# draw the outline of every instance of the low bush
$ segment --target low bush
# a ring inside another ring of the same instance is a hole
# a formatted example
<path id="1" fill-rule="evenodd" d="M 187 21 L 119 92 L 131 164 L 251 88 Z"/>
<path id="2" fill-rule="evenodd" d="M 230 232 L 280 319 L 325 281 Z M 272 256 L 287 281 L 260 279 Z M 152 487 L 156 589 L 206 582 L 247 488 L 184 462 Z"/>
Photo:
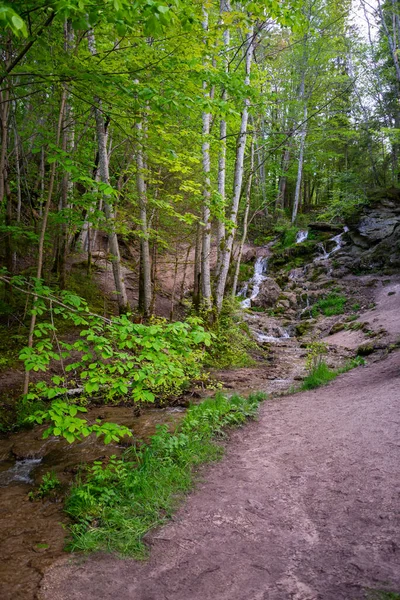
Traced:
<path id="1" fill-rule="evenodd" d="M 330 293 L 327 297 L 320 300 L 315 303 L 312 307 L 311 311 L 314 318 L 321 314 L 321 313 L 325 316 L 330 316 L 343 314 L 345 311 L 345 305 L 347 301 L 347 297 L 334 293 Z"/>
<path id="2" fill-rule="evenodd" d="M 69 549 L 83 551 L 106 550 L 140 558 L 146 556 L 146 548 L 142 540 L 146 532 L 169 519 L 183 496 L 193 485 L 196 465 L 218 459 L 223 451 L 222 446 L 214 441 L 224 435 L 225 428 L 241 426 L 247 419 L 255 416 L 260 402 L 265 399 L 265 395 L 258 393 L 245 398 L 237 396 L 227 398 L 221 394 L 198 405 L 191 406 L 175 433 L 169 433 L 167 425 L 159 426 L 149 444 L 127 450 L 122 458 L 113 457 L 105 464 L 98 461 L 80 475 L 66 502 L 66 511 L 73 520 Z"/>
<path id="3" fill-rule="evenodd" d="M 37 500 L 42 499 L 49 496 L 55 490 L 60 487 L 61 484 L 58 478 L 54 472 L 48 472 L 43 475 L 41 484 L 39 486 L 36 490 L 29 492 L 28 496 L 30 500 Z"/>
<path id="4" fill-rule="evenodd" d="M 254 365 L 254 361 L 251 356 L 251 351 L 259 351 L 259 348 L 251 335 L 248 325 L 243 320 L 240 304 L 237 298 L 225 299 L 222 310 L 219 316 L 210 327 L 210 333 L 213 335 L 212 342 L 207 348 L 207 353 L 205 361 L 205 366 L 219 369 L 228 368 L 237 368 L 250 366 Z"/>

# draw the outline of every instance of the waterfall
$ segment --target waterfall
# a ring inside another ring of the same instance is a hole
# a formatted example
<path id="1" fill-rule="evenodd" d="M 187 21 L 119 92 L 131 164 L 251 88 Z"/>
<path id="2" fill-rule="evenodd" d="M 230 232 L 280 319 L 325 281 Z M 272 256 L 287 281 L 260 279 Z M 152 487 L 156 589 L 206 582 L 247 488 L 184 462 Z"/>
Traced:
<path id="1" fill-rule="evenodd" d="M 322 254 L 314 259 L 316 261 L 326 260 L 333 254 L 340 250 L 344 244 L 343 239 L 343 235 L 349 231 L 348 227 L 346 225 L 340 234 L 334 236 L 327 241 L 332 242 L 336 244 L 331 251 L 327 252 L 325 247 L 323 243 L 319 243 L 317 246 L 322 252 Z"/>
<path id="2" fill-rule="evenodd" d="M 260 257 L 256 259 L 254 267 L 254 275 L 244 287 L 238 295 L 245 298 L 241 303 L 243 308 L 247 308 L 251 307 L 251 301 L 255 299 L 258 296 L 262 282 L 266 279 L 266 275 L 268 262 L 268 257 Z M 252 291 L 250 297 L 246 298 L 247 293 L 250 286 L 252 286 Z"/>
<path id="3" fill-rule="evenodd" d="M 308 237 L 308 230 L 299 230 L 296 236 L 296 241 L 295 239 L 296 244 L 298 244 L 304 242 Z"/>

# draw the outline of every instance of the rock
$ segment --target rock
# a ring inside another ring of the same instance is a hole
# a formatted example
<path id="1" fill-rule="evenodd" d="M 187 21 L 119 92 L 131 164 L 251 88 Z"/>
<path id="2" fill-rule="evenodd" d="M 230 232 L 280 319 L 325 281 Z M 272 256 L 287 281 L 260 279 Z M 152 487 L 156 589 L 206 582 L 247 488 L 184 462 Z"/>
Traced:
<path id="1" fill-rule="evenodd" d="M 393 234 L 397 226 L 400 225 L 400 214 L 391 216 L 386 211 L 377 210 L 366 216 L 362 217 L 359 222 L 357 228 L 358 232 L 362 238 L 367 239 L 369 243 L 379 242 Z"/>
<path id="2" fill-rule="evenodd" d="M 270 307 L 274 306 L 278 299 L 282 293 L 281 289 L 274 279 L 267 277 L 261 284 L 259 293 L 256 298 L 252 302 L 252 306 L 264 308 Z"/>
<path id="3" fill-rule="evenodd" d="M 310 321 L 304 321 L 302 322 L 297 324 L 295 328 L 295 332 L 297 337 L 301 337 L 307 333 L 309 332 L 312 327 L 312 322 Z"/>
<path id="4" fill-rule="evenodd" d="M 374 349 L 374 344 L 371 342 L 367 342 L 362 344 L 357 348 L 357 355 L 362 356 L 367 356 L 373 353 L 375 348 Z"/>
<path id="5" fill-rule="evenodd" d="M 289 303 L 291 307 L 296 307 L 298 303 L 297 301 L 297 297 L 295 293 L 291 293 L 285 292 L 287 293 L 282 294 L 282 298 L 287 300 Z"/>
<path id="6" fill-rule="evenodd" d="M 329 335 L 337 333 L 337 332 L 341 331 L 345 328 L 345 324 L 341 322 L 338 322 L 332 326 L 329 332 Z"/>
<path id="7" fill-rule="evenodd" d="M 326 232 L 339 233 L 343 231 L 343 226 L 325 222 L 316 222 L 308 224 L 308 227 L 310 230 Z"/>

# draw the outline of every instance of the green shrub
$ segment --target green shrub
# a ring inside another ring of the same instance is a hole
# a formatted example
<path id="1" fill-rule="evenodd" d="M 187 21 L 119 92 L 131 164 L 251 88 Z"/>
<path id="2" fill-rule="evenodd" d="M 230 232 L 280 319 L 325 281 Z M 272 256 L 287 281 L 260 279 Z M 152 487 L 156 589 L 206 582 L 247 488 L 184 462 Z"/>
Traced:
<path id="1" fill-rule="evenodd" d="M 325 384 L 334 379 L 337 375 L 337 373 L 329 368 L 327 364 L 322 360 L 315 368 L 313 368 L 303 381 L 301 388 L 303 390 L 309 390 L 314 389 L 320 386 Z"/>
<path id="2" fill-rule="evenodd" d="M 223 308 L 219 316 L 211 326 L 210 331 L 213 336 L 212 344 L 208 346 L 205 362 L 206 366 L 219 369 L 228 368 L 237 368 L 251 366 L 255 363 L 249 353 L 260 349 L 253 339 L 247 324 L 243 321 L 240 306 L 236 298 L 224 300 Z"/>
<path id="3" fill-rule="evenodd" d="M 327 297 L 316 302 L 313 306 L 311 311 L 314 318 L 318 316 L 321 313 L 326 316 L 330 316 L 343 314 L 345 310 L 345 305 L 347 301 L 347 297 L 334 293 L 330 293 Z"/>
<path id="4" fill-rule="evenodd" d="M 30 500 L 36 500 L 41 499 L 50 495 L 55 489 L 59 488 L 61 484 L 59 480 L 54 472 L 48 472 L 42 476 L 42 481 L 37 490 L 29 492 L 28 496 Z"/>
<path id="5" fill-rule="evenodd" d="M 70 389 L 82 388 L 82 392 L 88 396 L 99 393 L 106 402 L 117 402 L 128 397 L 135 401 L 152 402 L 158 397 L 179 394 L 194 379 L 200 376 L 206 347 L 210 345 L 212 336 L 204 328 L 200 319 L 194 317 L 182 322 L 169 323 L 162 319 L 155 319 L 147 325 L 133 322 L 128 314 L 108 319 L 90 312 L 86 301 L 71 292 L 62 292 L 58 296 L 40 281 L 34 283 L 39 297 L 34 310 L 43 318 L 36 325 L 34 333 L 35 341 L 32 348 L 26 347 L 19 354 L 27 371 L 48 372 L 52 360 L 61 362 L 63 375 L 54 375 L 49 382 L 44 380 L 31 387 L 26 399 L 32 401 L 41 399 L 50 400 L 66 395 Z M 59 338 L 55 316 L 66 321 L 76 329 L 77 339 L 70 344 Z"/>
<path id="6" fill-rule="evenodd" d="M 208 399 L 198 405 L 191 406 L 176 432 L 171 435 L 166 425 L 160 426 L 148 445 L 129 449 L 121 459 L 112 456 L 107 465 L 97 461 L 78 478 L 66 503 L 66 511 L 73 520 L 69 549 L 83 551 L 106 550 L 141 558 L 147 553 L 142 540 L 146 532 L 170 518 L 185 493 L 193 486 L 195 465 L 219 459 L 223 448 L 213 440 L 224 434 L 224 428 L 242 425 L 247 419 L 255 416 L 260 402 L 266 398 L 264 394 L 253 394 L 247 398 L 234 396 L 229 399 L 219 393 L 214 399 Z"/>

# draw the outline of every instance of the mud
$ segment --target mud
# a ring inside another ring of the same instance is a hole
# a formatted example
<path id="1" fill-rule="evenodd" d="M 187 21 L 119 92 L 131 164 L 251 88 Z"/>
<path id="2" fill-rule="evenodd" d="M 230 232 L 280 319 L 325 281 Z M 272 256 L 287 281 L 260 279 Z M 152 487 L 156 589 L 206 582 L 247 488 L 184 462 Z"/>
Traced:
<path id="1" fill-rule="evenodd" d="M 57 438 L 42 439 L 43 428 L 38 427 L 28 431 L 23 431 L 0 441 L 0 557 L 0 600 L 31 600 L 35 598 L 39 583 L 46 568 L 64 554 L 66 535 L 65 527 L 70 522 L 63 510 L 63 500 L 80 465 L 97 460 L 103 460 L 113 454 L 120 455 L 125 447 L 112 444 L 106 446 L 92 436 L 79 443 L 69 445 L 65 440 Z M 134 434 L 133 440 L 148 439 L 155 431 L 156 425 L 166 423 L 173 427 L 183 415 L 181 408 L 147 409 L 139 416 L 134 415 L 132 408 L 114 407 L 100 407 L 89 410 L 88 419 L 100 418 L 126 425 L 131 428 Z M 48 499 L 31 502 L 27 494 L 39 484 L 43 475 L 49 471 L 54 472 L 61 483 L 61 488 Z M 21 469 L 15 469 L 16 465 L 23 463 L 28 459 L 35 459 L 29 461 L 33 468 L 29 475 L 24 473 L 25 481 L 21 480 Z"/>
<path id="2" fill-rule="evenodd" d="M 263 404 L 259 421 L 232 435 L 224 461 L 207 471 L 207 480 L 202 483 L 169 525 L 150 535 L 151 557 L 146 564 L 104 556 L 93 556 L 83 563 L 81 559 L 62 561 L 46 573 L 39 596 L 41 600 L 104 600 L 110 598 L 144 600 L 352 600 L 367 599 L 371 590 L 400 591 L 399 437 L 400 371 L 400 353 L 394 353 L 387 359 L 341 376 L 327 387 Z"/>

